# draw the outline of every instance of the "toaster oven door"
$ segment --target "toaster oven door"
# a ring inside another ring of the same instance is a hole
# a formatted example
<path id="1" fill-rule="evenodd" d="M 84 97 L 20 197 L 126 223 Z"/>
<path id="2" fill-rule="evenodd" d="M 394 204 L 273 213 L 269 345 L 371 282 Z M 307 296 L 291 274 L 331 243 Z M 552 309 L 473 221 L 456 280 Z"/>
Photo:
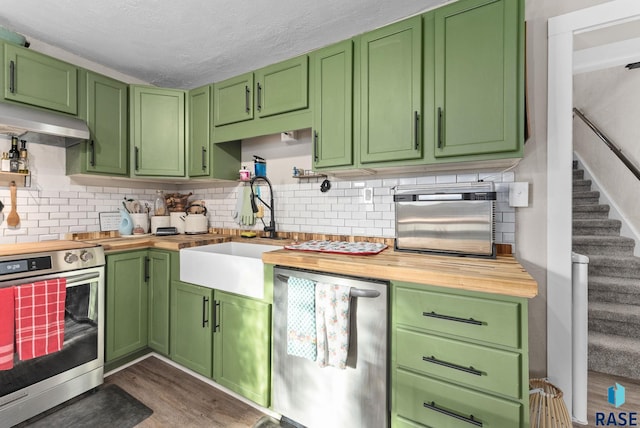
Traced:
<path id="1" fill-rule="evenodd" d="M 495 257 L 494 232 L 494 200 L 414 200 L 412 201 L 396 201 L 396 249 L 401 250 L 491 257 Z"/>

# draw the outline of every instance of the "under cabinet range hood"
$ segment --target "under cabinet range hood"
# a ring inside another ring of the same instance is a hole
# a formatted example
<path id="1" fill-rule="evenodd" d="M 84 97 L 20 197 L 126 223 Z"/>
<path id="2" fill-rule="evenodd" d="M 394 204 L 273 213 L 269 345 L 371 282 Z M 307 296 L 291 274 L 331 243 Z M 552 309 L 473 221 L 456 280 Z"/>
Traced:
<path id="1" fill-rule="evenodd" d="M 0 134 L 8 134 L 23 137 L 31 143 L 37 143 L 68 147 L 90 138 L 90 133 L 87 124 L 79 119 L 48 111 L 29 108 L 14 104 L 0 102 Z"/>

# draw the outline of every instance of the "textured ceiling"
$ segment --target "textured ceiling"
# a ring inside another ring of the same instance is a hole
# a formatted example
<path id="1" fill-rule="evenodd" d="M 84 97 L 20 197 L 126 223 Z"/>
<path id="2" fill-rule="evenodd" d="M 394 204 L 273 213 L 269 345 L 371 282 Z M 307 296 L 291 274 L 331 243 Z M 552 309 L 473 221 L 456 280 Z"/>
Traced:
<path id="1" fill-rule="evenodd" d="M 188 89 L 220 80 L 304 53 L 451 1 L 447 0 L 138 0 L 1 0 L 0 26 L 41 41 L 110 68 L 158 86 Z"/>

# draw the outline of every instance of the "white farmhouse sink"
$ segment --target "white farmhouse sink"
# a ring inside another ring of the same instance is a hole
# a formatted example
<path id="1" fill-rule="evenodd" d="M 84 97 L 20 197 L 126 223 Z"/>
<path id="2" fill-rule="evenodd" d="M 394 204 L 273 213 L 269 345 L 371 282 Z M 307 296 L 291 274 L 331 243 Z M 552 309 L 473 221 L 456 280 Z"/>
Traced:
<path id="1" fill-rule="evenodd" d="M 264 298 L 264 287 L 263 264 L 261 258 L 263 252 L 282 249 L 282 246 L 234 242 L 223 243 L 180 249 L 180 280 L 185 282 L 251 297 L 258 298 Z"/>

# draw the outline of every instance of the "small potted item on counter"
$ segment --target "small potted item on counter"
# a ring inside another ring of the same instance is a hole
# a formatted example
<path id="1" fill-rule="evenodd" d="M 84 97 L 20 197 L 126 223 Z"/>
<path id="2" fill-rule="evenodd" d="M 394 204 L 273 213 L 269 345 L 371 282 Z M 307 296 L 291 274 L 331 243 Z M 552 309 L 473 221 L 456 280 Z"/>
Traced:
<path id="1" fill-rule="evenodd" d="M 240 181 L 250 181 L 251 175 L 249 169 L 248 171 L 244 165 L 241 170 L 239 170 Z"/>

